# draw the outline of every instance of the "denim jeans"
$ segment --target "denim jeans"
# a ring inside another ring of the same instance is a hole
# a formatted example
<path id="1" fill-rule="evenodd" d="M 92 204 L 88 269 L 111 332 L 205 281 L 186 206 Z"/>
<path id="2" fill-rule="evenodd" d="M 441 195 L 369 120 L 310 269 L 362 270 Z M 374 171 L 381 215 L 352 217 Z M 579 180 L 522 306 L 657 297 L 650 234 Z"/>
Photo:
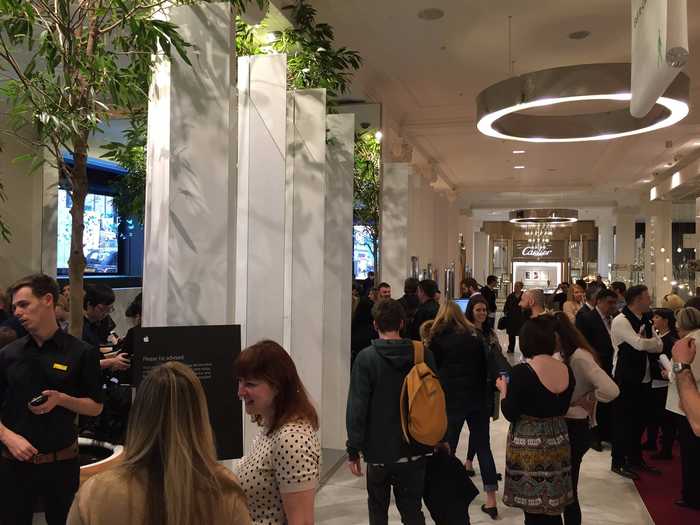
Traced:
<path id="1" fill-rule="evenodd" d="M 490 446 L 490 414 L 482 409 L 468 411 L 460 410 L 447 409 L 448 423 L 447 440 L 453 453 L 456 451 L 462 429 L 465 421 L 469 429 L 470 434 L 469 438 L 471 446 L 473 446 L 478 459 L 485 491 L 489 492 L 498 490 L 497 473 L 493 456 Z"/>
<path id="2" fill-rule="evenodd" d="M 414 461 L 403 463 L 393 463 L 380 466 L 369 464 L 367 468 L 367 481 L 369 520 L 369 525 L 388 525 L 388 510 L 390 502 L 390 492 L 393 487 L 395 502 L 401 516 L 402 523 L 408 525 L 425 525 L 425 520 L 422 510 L 422 499 L 424 490 L 427 461 L 425 457 Z"/>

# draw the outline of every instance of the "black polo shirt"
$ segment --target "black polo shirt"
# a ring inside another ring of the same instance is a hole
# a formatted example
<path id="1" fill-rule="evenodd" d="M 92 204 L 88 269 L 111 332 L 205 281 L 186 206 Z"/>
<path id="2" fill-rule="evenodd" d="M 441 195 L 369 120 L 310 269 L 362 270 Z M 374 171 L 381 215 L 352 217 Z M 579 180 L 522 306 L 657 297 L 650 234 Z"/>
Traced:
<path id="1" fill-rule="evenodd" d="M 27 405 L 30 400 L 44 390 L 56 390 L 77 398 L 88 397 L 99 403 L 103 403 L 102 377 L 99 362 L 99 352 L 88 344 L 58 329 L 52 338 L 39 347 L 31 336 L 27 335 L 4 347 L 0 352 L 0 419 L 5 427 L 27 439 L 41 453 L 57 451 L 70 446 L 77 438 L 76 414 L 58 405 L 51 412 L 41 415 L 32 414 Z"/>

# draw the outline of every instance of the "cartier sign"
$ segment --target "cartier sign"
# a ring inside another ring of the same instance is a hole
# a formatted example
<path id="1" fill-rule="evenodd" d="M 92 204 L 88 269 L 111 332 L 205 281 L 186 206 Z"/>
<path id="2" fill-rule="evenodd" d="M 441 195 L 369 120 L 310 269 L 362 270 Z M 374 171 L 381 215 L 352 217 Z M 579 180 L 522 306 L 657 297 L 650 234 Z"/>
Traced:
<path id="1" fill-rule="evenodd" d="M 522 256 L 529 257 L 547 257 L 551 255 L 552 251 L 551 249 L 537 248 L 528 246 L 528 247 L 523 248 L 521 252 Z"/>
<path id="2" fill-rule="evenodd" d="M 513 245 L 513 259 L 521 261 L 538 260 L 563 261 L 566 257 L 566 241 L 557 239 L 558 240 L 551 240 L 549 244 L 545 247 L 536 247 L 526 240 L 514 240 Z"/>

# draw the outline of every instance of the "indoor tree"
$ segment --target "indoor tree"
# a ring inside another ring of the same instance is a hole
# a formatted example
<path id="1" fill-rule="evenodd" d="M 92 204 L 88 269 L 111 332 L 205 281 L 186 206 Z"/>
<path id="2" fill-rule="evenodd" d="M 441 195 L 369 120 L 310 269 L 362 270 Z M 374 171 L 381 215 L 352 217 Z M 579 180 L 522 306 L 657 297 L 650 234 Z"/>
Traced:
<path id="1" fill-rule="evenodd" d="M 88 189 L 87 166 L 89 136 L 97 132 L 115 115 L 130 117 L 145 113 L 154 55 L 161 54 L 169 58 L 173 52 L 189 64 L 186 53 L 188 45 L 180 35 L 175 25 L 157 16 L 170 6 L 211 2 L 203 0 L 0 0 L 0 96 L 7 105 L 9 132 L 32 147 L 35 151 L 31 169 L 36 169 L 47 161 L 58 169 L 70 192 L 72 201 L 71 216 L 72 229 L 69 265 L 72 304 L 70 330 L 73 335 L 80 336 L 82 332 L 83 277 L 85 262 L 83 249 L 84 205 Z M 70 153 L 74 160 L 71 168 L 64 161 L 64 153 Z M 229 0 L 235 7 L 242 8 L 246 0 Z"/>
<path id="2" fill-rule="evenodd" d="M 0 237 L 6 242 L 10 242 L 10 231 L 8 226 L 3 220 L 2 215 L 0 215 Z M 0 202 L 5 202 L 7 198 L 5 192 L 3 183 L 0 180 Z"/>
<path id="3" fill-rule="evenodd" d="M 337 96 L 346 92 L 349 86 L 352 74 L 363 62 L 358 52 L 342 47 L 336 48 L 334 44 L 334 31 L 330 25 L 316 22 L 317 11 L 303 0 L 289 8 L 293 26 L 277 34 L 274 42 L 267 42 L 262 36 L 265 32 L 264 22 L 259 26 L 248 25 L 240 16 L 236 17 L 235 39 L 237 56 L 250 56 L 272 52 L 288 54 L 288 89 L 326 88 L 328 96 L 327 100 L 331 110 Z M 128 171 L 116 184 L 117 193 L 116 200 L 118 214 L 123 219 L 137 220 L 142 225 L 144 219 L 146 160 L 145 152 L 146 142 L 146 120 L 144 114 L 136 114 L 131 122 L 131 130 L 125 134 L 125 141 L 109 143 L 105 157 L 123 166 Z"/>

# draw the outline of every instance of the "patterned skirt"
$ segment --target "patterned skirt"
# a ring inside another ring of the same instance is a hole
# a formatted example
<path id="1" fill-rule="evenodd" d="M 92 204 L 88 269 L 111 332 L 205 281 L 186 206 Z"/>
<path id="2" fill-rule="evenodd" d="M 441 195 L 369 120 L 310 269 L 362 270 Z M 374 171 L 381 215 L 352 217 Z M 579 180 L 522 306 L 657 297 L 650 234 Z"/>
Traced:
<path id="1" fill-rule="evenodd" d="M 541 418 L 522 416 L 516 422 L 511 424 L 507 438 L 506 467 L 503 503 L 508 506 L 522 508 L 525 512 L 537 514 L 558 515 L 574 500 L 571 476 L 571 454 L 567 427 L 563 417 Z"/>

